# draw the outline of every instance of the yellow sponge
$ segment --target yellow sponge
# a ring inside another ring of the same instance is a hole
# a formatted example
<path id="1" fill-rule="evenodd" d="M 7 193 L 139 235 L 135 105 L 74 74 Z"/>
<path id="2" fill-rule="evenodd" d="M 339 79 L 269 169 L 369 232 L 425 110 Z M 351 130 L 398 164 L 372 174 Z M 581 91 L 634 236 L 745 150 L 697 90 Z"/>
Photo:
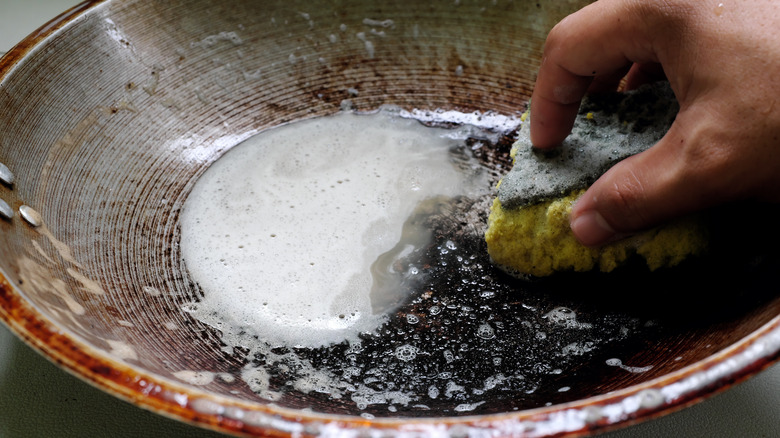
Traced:
<path id="1" fill-rule="evenodd" d="M 676 265 L 688 256 L 701 253 L 707 245 L 706 227 L 696 218 L 683 219 L 619 242 L 596 249 L 583 246 L 575 238 L 569 227 L 569 218 L 572 205 L 596 179 L 618 161 L 651 147 L 666 134 L 680 108 L 668 83 L 655 83 L 624 93 L 612 93 L 590 96 L 583 101 L 571 133 L 558 148 L 546 151 L 536 150 L 531 143 L 529 129 L 521 129 L 511 152 L 513 167 L 501 180 L 488 222 L 486 237 L 489 253 L 494 262 L 508 271 L 523 275 L 546 276 L 559 271 L 587 271 L 595 269 L 610 272 L 635 255 L 643 256 L 650 270 Z"/>
<path id="2" fill-rule="evenodd" d="M 597 269 L 608 272 L 623 264 L 631 257 L 637 254 L 644 258 L 650 270 L 676 265 L 689 256 L 702 253 L 707 246 L 707 230 L 700 220 L 694 217 L 688 217 L 599 248 L 586 247 L 577 241 L 569 227 L 569 214 L 576 199 L 583 193 L 584 188 L 562 197 L 512 209 L 504 209 L 499 199 L 495 198 L 488 221 L 488 229 L 485 236 L 489 254 L 494 263 L 514 275 L 544 277 L 560 271 L 573 271 L 582 272 Z"/>

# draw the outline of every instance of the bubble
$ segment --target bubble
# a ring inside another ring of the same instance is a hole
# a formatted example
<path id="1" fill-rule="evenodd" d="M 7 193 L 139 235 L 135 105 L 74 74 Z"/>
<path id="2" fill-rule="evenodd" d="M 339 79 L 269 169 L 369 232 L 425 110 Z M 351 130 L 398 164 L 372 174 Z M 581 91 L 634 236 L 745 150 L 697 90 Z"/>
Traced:
<path id="1" fill-rule="evenodd" d="M 417 356 L 418 352 L 418 348 L 408 344 L 400 346 L 395 349 L 395 357 L 403 361 L 409 361 L 414 360 Z"/>
<path id="2" fill-rule="evenodd" d="M 620 359 L 615 358 L 611 358 L 606 360 L 606 364 L 609 366 L 615 366 L 632 373 L 643 373 L 648 371 L 653 368 L 653 365 L 650 365 L 642 367 L 628 366 L 624 365 Z"/>
<path id="3" fill-rule="evenodd" d="M 457 384 L 453 381 L 448 381 L 446 385 L 445 392 L 445 397 L 450 398 L 457 394 L 461 393 L 465 393 L 465 387 Z"/>
<path id="4" fill-rule="evenodd" d="M 485 298 L 492 298 L 495 296 L 495 292 L 493 291 L 488 290 L 484 290 L 480 292 L 480 297 Z"/>
<path id="5" fill-rule="evenodd" d="M 649 388 L 639 392 L 637 395 L 640 400 L 640 407 L 647 409 L 653 409 L 658 407 L 662 405 L 666 401 L 665 397 L 661 391 L 653 388 Z"/>
<path id="6" fill-rule="evenodd" d="M 483 339 L 489 340 L 494 338 L 495 334 L 494 330 L 491 325 L 487 323 L 483 323 L 478 327 L 477 332 L 477 336 Z"/>
<path id="7" fill-rule="evenodd" d="M 571 309 L 564 307 L 557 307 L 544 315 L 552 324 L 563 327 L 573 329 L 587 329 L 592 328 L 592 324 L 586 323 L 578 322 L 576 313 Z"/>
<path id="8" fill-rule="evenodd" d="M 581 342 L 576 342 L 564 346 L 562 350 L 562 354 L 566 356 L 580 356 L 593 350 L 594 346 L 591 342 L 587 342 L 579 343 Z"/>
<path id="9" fill-rule="evenodd" d="M 486 390 L 490 390 L 495 388 L 498 386 L 507 379 L 506 378 L 503 374 L 497 374 L 499 375 L 492 376 L 485 380 L 484 385 L 484 389 Z"/>
<path id="10" fill-rule="evenodd" d="M 481 402 L 471 403 L 466 403 L 457 405 L 454 409 L 457 412 L 468 412 L 472 411 L 478 407 L 479 406 L 485 403 L 484 401 L 479 401 Z"/>

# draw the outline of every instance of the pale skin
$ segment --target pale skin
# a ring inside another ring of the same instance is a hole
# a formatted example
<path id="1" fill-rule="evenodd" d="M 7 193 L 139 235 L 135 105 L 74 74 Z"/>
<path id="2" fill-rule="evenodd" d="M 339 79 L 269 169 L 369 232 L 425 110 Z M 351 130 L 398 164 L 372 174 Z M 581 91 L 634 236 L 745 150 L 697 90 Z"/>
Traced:
<path id="1" fill-rule="evenodd" d="M 573 207 L 570 224 L 574 235 L 585 245 L 598 246 L 662 223 L 672 218 L 727 202 L 746 199 L 780 202 L 780 2 L 775 0 L 600 0 L 561 21 L 549 34 L 531 103 L 531 139 L 536 148 L 556 147 L 570 132 L 581 99 L 589 91 L 615 89 L 625 76 L 625 88 L 630 89 L 652 80 L 668 80 L 680 104 L 680 112 L 668 133 L 653 147 L 616 165 L 593 184 Z"/>

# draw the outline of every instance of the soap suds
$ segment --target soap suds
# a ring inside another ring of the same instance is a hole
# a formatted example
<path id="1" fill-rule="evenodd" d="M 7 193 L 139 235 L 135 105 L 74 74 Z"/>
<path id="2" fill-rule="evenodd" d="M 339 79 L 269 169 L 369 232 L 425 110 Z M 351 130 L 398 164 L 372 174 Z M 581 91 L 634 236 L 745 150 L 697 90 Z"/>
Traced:
<path id="1" fill-rule="evenodd" d="M 460 142 L 446 137 L 448 130 L 425 127 L 418 122 L 382 112 L 369 115 L 342 113 L 326 118 L 303 121 L 266 131 L 236 147 L 211 166 L 197 182 L 182 211 L 182 251 L 190 274 L 204 292 L 203 300 L 186 306 L 195 317 L 223 331 L 227 344 L 241 345 L 252 335 L 274 345 L 315 347 L 357 339 L 359 333 L 379 327 L 398 300 L 376 304 L 384 295 L 370 291 L 396 288 L 391 279 L 414 274 L 393 272 L 393 262 L 429 240 L 429 233 L 404 223 L 434 198 L 463 196 L 483 190 L 486 185 L 475 167 L 455 159 L 451 151 Z M 388 252 L 393 255 L 377 269 L 389 278 L 389 287 L 378 283 L 378 275 L 372 275 L 372 265 Z M 402 237 L 410 240 L 399 248 Z"/>

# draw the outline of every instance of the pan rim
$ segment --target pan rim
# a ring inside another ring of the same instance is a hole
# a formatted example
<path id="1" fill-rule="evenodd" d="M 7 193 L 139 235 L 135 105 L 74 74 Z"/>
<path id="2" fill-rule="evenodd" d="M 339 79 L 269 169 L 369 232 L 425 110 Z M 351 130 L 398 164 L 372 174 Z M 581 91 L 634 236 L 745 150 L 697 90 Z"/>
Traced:
<path id="1" fill-rule="evenodd" d="M 721 392 L 769 367 L 780 359 L 780 314 L 731 346 L 677 371 L 615 392 L 552 406 L 502 414 L 440 418 L 377 418 L 370 421 L 362 417 L 303 412 L 281 407 L 240 401 L 180 384 L 166 378 L 137 370 L 92 347 L 77 337 L 57 329 L 53 322 L 36 310 L 0 269 L 0 318 L 15 335 L 49 360 L 84 381 L 132 404 L 168 417 L 222 432 L 256 435 L 282 436 L 299 433 L 314 434 L 327 432 L 327 422 L 339 430 L 381 431 L 404 436 L 436 431 L 452 436 L 479 430 L 492 429 L 503 435 L 527 434 L 532 436 L 553 435 L 563 436 L 618 428 L 671 413 Z M 0 59 L 0 88 L 17 66 L 65 27 L 73 25 L 108 0 L 89 0 L 70 9 L 47 23 L 16 45 Z M 632 397 L 639 397 L 674 383 L 684 383 L 690 380 L 691 386 L 682 385 L 679 392 L 668 397 L 670 401 L 647 403 L 632 411 L 627 408 L 619 418 L 594 415 L 594 407 L 604 412 Z M 555 422 L 560 418 L 568 418 L 570 422 Z M 717 367 L 725 362 L 730 366 Z"/>

